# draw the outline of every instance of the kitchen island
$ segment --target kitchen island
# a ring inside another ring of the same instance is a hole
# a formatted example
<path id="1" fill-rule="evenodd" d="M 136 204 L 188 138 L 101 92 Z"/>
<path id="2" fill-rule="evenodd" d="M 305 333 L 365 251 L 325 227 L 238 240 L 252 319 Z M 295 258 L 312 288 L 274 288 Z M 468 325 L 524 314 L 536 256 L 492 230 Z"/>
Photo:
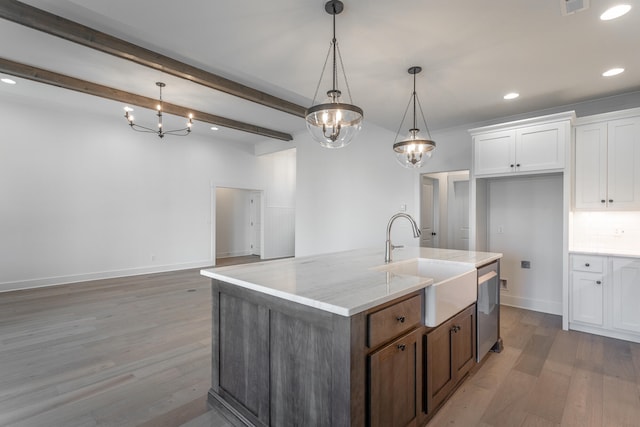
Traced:
<path id="1" fill-rule="evenodd" d="M 436 326 L 425 326 L 428 288 L 438 286 L 424 271 L 409 275 L 404 267 L 416 259 L 432 260 L 460 272 L 456 277 L 468 277 L 470 271 L 499 259 L 501 254 L 425 248 L 408 248 L 394 251 L 395 262 L 385 265 L 383 251 L 365 249 L 330 254 L 203 270 L 202 274 L 212 279 L 213 307 L 212 350 L 212 386 L 209 399 L 211 404 L 225 406 L 247 425 L 271 426 L 292 425 L 336 426 L 393 425 L 423 425 L 475 363 L 475 299 L 464 293 L 464 299 L 443 302 L 443 306 L 463 306 L 456 315 Z M 442 341 L 446 335 L 452 344 L 433 358 L 436 365 L 427 364 L 427 356 L 436 349 L 427 347 L 430 335 Z M 429 369 L 446 360 L 451 365 L 445 376 L 440 368 L 427 376 Z"/>

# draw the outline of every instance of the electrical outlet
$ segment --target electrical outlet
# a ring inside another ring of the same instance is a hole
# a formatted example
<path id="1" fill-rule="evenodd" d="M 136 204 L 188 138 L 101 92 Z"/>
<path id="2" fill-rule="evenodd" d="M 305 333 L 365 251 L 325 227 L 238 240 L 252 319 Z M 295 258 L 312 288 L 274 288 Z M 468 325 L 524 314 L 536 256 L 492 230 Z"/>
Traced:
<path id="1" fill-rule="evenodd" d="M 499 234 L 503 234 L 504 232 L 504 227 L 501 225 L 497 227 L 497 233 Z"/>
<path id="2" fill-rule="evenodd" d="M 503 291 L 508 291 L 508 286 L 507 279 L 500 279 L 500 290 Z"/>
<path id="3" fill-rule="evenodd" d="M 531 268 L 531 264 L 530 261 L 526 261 L 524 260 L 522 261 L 521 262 L 521 268 L 525 269 L 529 269 Z"/>

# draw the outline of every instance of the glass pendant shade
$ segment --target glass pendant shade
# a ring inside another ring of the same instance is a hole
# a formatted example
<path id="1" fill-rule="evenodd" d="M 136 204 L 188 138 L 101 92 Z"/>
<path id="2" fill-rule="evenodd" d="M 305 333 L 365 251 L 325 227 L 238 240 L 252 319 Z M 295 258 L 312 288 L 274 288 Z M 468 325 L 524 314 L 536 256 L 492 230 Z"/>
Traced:
<path id="1" fill-rule="evenodd" d="M 339 0 L 330 0 L 325 5 L 326 12 L 333 16 L 333 37 L 324 67 L 318 85 L 318 89 L 322 82 L 322 78 L 330 55 L 332 54 L 332 89 L 327 92 L 327 97 L 322 103 L 314 105 L 306 110 L 305 117 L 307 128 L 313 139 L 326 148 L 342 148 L 349 144 L 361 129 L 363 117 L 363 110 L 357 106 L 341 101 L 342 92 L 337 88 L 338 82 L 338 66 L 337 58 L 340 64 L 350 100 L 351 97 L 335 34 L 335 16 L 343 11 L 344 4 Z M 318 91 L 317 88 L 313 103 L 315 102 Z"/>
<path id="2" fill-rule="evenodd" d="M 329 97 L 323 104 L 315 105 L 307 110 L 306 119 L 307 127 L 314 140 L 318 142 L 325 148 L 340 148 L 348 145 L 356 134 L 360 131 L 363 115 L 362 110 L 355 105 L 340 103 L 340 91 L 329 91 Z M 338 92 L 334 95 L 332 92 Z"/>
<path id="3" fill-rule="evenodd" d="M 412 129 L 408 138 L 394 144 L 393 147 L 397 160 L 403 167 L 410 168 L 420 168 L 432 155 L 436 145 L 434 141 L 427 139 L 423 139 L 418 136 L 419 130 L 415 129 Z"/>
<path id="4" fill-rule="evenodd" d="M 408 69 L 408 73 L 413 75 L 413 90 L 399 129 L 396 135 L 396 141 L 399 133 L 403 125 L 409 107 L 413 104 L 413 126 L 409 131 L 408 137 L 398 142 L 394 143 L 393 148 L 398 162 L 405 168 L 420 168 L 431 157 L 437 144 L 432 139 L 417 96 L 416 88 L 416 75 L 422 71 L 422 67 L 414 66 Z M 428 138 L 424 138 L 419 135 L 420 130 L 416 127 L 416 114 L 417 106 L 420 106 L 420 110 L 427 132 Z"/>

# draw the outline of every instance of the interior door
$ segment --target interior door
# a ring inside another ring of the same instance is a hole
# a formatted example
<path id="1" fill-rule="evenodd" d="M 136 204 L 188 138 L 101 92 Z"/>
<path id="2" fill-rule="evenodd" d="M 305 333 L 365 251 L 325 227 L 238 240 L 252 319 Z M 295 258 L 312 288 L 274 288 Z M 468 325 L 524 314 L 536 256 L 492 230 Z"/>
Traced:
<path id="1" fill-rule="evenodd" d="M 465 250 L 469 250 L 469 183 L 468 174 L 463 174 L 459 175 L 448 175 L 448 206 L 449 232 L 449 239 L 448 248 L 452 249 Z"/>
<path id="2" fill-rule="evenodd" d="M 422 175 L 421 180 L 421 199 L 420 222 L 421 231 L 420 244 L 421 247 L 437 247 L 436 239 L 437 235 L 434 225 L 434 214 L 437 204 L 437 180 Z"/>

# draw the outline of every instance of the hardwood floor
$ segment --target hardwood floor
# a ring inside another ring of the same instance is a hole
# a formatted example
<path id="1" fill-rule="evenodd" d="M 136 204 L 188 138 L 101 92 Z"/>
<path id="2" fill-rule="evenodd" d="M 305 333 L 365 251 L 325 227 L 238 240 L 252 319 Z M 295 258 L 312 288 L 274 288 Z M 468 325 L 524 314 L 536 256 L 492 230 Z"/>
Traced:
<path id="1" fill-rule="evenodd" d="M 597 426 L 640 427 L 640 344 L 632 343 L 574 331 L 561 331 L 561 317 L 502 306 L 501 325 L 505 348 L 501 354 L 492 354 L 480 368 L 472 374 L 431 421 L 429 427 L 450 425 L 491 427 L 506 426 L 571 426 L 582 427 Z"/>
<path id="2" fill-rule="evenodd" d="M 231 426 L 221 412 L 206 409 L 206 394 L 210 385 L 210 304 L 209 279 L 199 276 L 199 269 L 176 272 L 96 281 L 32 290 L 0 293 L 0 427 L 23 427 L 128 426 L 159 427 L 177 426 L 187 423 L 185 427 Z M 433 426 L 640 426 L 640 345 L 573 331 L 562 331 L 559 317 L 503 306 L 501 320 L 505 351 L 491 355 L 484 365 L 470 376 L 428 425 Z"/>
<path id="3" fill-rule="evenodd" d="M 151 426 L 158 427 L 179 425 L 208 411 L 205 397 L 210 385 L 211 306 L 210 280 L 199 275 L 199 270 L 185 271 L 96 281 L 31 290 L 0 293 L 0 426 L 31 427 L 116 426 Z"/>

